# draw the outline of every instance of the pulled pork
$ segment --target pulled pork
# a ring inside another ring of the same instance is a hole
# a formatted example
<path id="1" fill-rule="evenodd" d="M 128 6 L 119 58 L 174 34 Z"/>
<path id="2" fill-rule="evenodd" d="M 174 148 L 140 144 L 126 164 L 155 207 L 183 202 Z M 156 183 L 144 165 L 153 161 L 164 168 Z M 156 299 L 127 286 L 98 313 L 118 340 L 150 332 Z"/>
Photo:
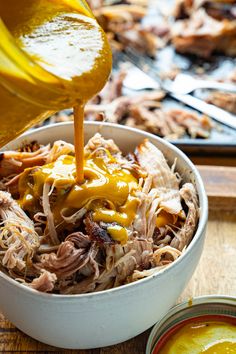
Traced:
<path id="1" fill-rule="evenodd" d="M 157 37 L 153 30 L 144 26 L 141 21 L 147 13 L 148 2 L 144 0 L 141 2 L 137 0 L 135 1 L 125 1 L 118 4 L 115 3 L 111 6 L 101 6 L 94 9 L 95 16 L 100 24 L 106 32 L 111 45 L 114 50 L 122 50 L 127 46 L 131 46 L 144 53 L 146 53 L 151 56 L 155 56 L 157 48 L 161 46 L 161 41 L 158 41 Z"/>
<path id="2" fill-rule="evenodd" d="M 199 215 L 198 199 L 195 188 L 190 182 L 182 185 L 180 176 L 170 167 L 161 151 L 147 140 L 140 144 L 133 153 L 125 157 L 113 140 L 107 140 L 97 133 L 85 146 L 85 158 L 93 157 L 107 166 L 114 175 L 114 169 L 130 171 L 137 181 L 136 187 L 129 196 L 136 206 L 133 219 L 127 227 L 117 222 L 97 221 L 93 218 L 96 207 L 90 208 L 95 199 L 97 207 L 106 206 L 106 210 L 114 211 L 115 206 L 111 200 L 93 195 L 82 208 L 62 208 L 60 213 L 55 209 L 56 197 L 61 198 L 61 193 L 49 181 L 45 183 L 41 191 L 42 195 L 35 202 L 35 206 L 31 209 L 27 202 L 16 201 L 8 191 L 0 191 L 0 266 L 2 271 L 23 284 L 39 291 L 63 294 L 78 294 L 104 290 L 119 286 L 154 274 L 166 267 L 178 258 L 191 241 L 197 226 Z M 11 161 L 11 157 L 17 160 L 20 167 L 25 163 L 25 155 L 28 160 L 31 153 L 33 158 L 43 154 L 43 159 L 35 160 L 41 165 L 60 160 L 64 156 L 70 157 L 74 155 L 74 149 L 72 145 L 59 141 L 51 147 L 38 147 L 38 155 L 29 145 L 26 152 L 3 152 L 3 163 Z M 24 173 L 21 168 L 17 176 L 18 170 L 14 170 L 15 189 L 23 187 L 19 183 Z M 124 238 L 118 239 L 111 234 L 111 229 L 123 229 Z M 35 178 L 31 178 L 29 187 L 34 190 Z M 72 187 L 67 183 L 63 193 L 68 193 Z M 5 172 L 1 179 L 7 178 Z M 18 199 L 21 191 L 16 192 Z M 32 160 L 30 164 L 34 172 Z M 9 189 L 8 183 L 4 188 Z M 111 190 L 111 195 L 116 190 Z"/>
<path id="3" fill-rule="evenodd" d="M 169 25 L 165 17 L 151 24 L 145 24 L 142 20 L 147 15 L 149 3 L 148 0 L 130 0 L 106 2 L 102 0 L 97 0 L 95 1 L 89 1 L 89 3 L 97 20 L 106 32 L 108 38 L 113 50 L 118 51 L 125 49 L 128 46 L 135 48 L 141 52 L 153 57 L 155 57 L 157 50 L 164 47 L 168 41 L 170 32 Z"/>
<path id="4" fill-rule="evenodd" d="M 25 213 L 11 196 L 9 192 L 0 191 L 0 218 L 1 222 L 0 233 L 0 254 L 1 264 L 8 269 L 14 269 L 21 272 L 26 270 L 27 266 L 31 265 L 33 257 L 40 244 L 38 235 L 35 231 L 33 222 Z"/>
<path id="5" fill-rule="evenodd" d="M 207 102 L 211 104 L 213 104 L 230 112 L 234 114 L 236 114 L 236 94 L 234 93 L 219 92 L 215 91 L 207 98 Z"/>
<path id="6" fill-rule="evenodd" d="M 177 2 L 175 13 L 177 20 L 173 27 L 171 35 L 173 44 L 177 51 L 181 53 L 192 54 L 206 58 L 210 57 L 215 52 L 219 52 L 227 55 L 234 56 L 236 55 L 236 20 L 235 11 L 236 7 L 229 0 L 230 5 L 227 5 L 226 2 L 220 1 L 216 3 L 215 1 L 181 0 Z"/>

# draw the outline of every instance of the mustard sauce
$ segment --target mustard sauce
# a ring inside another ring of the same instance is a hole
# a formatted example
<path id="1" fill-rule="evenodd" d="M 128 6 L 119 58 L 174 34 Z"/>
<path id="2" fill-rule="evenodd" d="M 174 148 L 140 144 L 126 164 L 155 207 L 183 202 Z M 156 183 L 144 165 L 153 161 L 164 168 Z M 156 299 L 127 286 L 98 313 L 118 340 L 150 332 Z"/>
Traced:
<path id="1" fill-rule="evenodd" d="M 113 240 L 118 241 L 119 241 L 121 245 L 123 245 L 127 243 L 128 238 L 128 234 L 127 230 L 123 227 L 119 225 L 112 225 L 107 228 L 108 233 L 110 234 Z"/>
<path id="2" fill-rule="evenodd" d="M 230 320 L 225 316 L 219 316 L 220 318 L 213 319 L 214 316 L 211 316 L 212 319 L 207 320 L 199 319 L 200 320 L 195 319 L 186 321 L 187 323 L 183 325 L 175 331 L 175 329 L 164 341 L 164 346 L 163 344 L 159 350 L 158 346 L 154 349 L 153 354 L 236 354 L 236 321 Z"/>
<path id="3" fill-rule="evenodd" d="M 57 198 L 52 207 L 55 225 L 61 221 L 61 213 L 63 209 L 78 210 L 84 207 L 88 210 L 92 211 L 93 220 L 120 224 L 111 226 L 108 231 L 113 239 L 125 244 L 128 238 L 127 230 L 123 227 L 128 227 L 133 221 L 139 202 L 135 195 L 138 188 L 138 182 L 137 178 L 133 176 L 131 172 L 119 166 L 113 156 L 105 162 L 103 158 L 91 154 L 84 159 L 84 180 L 82 184 L 77 184 L 76 175 L 76 164 L 74 156 L 65 155 L 61 156 L 54 162 L 39 167 L 29 168 L 22 173 L 19 179 L 18 187 L 20 194 L 19 203 L 24 210 L 31 211 L 38 208 L 39 199 L 43 194 L 43 187 L 45 183 L 49 184 L 51 188 L 56 188 L 56 194 Z M 109 151 L 106 155 L 109 156 Z"/>
<path id="4" fill-rule="evenodd" d="M 177 218 L 177 216 L 173 214 L 167 213 L 167 212 L 163 210 L 162 209 L 158 215 L 157 214 L 156 225 L 159 229 L 167 224 L 174 224 L 176 222 Z"/>

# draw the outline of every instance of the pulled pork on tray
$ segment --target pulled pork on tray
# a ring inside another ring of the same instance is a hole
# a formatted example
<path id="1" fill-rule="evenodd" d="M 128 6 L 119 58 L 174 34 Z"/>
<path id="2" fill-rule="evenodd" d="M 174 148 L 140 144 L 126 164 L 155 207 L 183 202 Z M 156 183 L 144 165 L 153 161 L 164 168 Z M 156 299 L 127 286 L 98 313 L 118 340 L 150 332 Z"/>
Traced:
<path id="1" fill-rule="evenodd" d="M 220 91 L 212 91 L 207 98 L 207 102 L 211 104 L 213 104 L 230 112 L 234 114 L 236 114 L 236 93 L 232 93 Z M 234 70 L 230 75 L 230 76 L 221 81 L 227 82 L 231 82 L 236 84 L 236 70 Z"/>
<path id="2" fill-rule="evenodd" d="M 230 0 L 209 1 L 201 0 L 178 0 L 175 13 L 177 20 L 172 30 L 172 42 L 177 51 L 181 53 L 192 54 L 206 58 L 210 57 L 215 52 L 219 52 L 231 56 L 236 56 L 236 0 Z"/>
<path id="3" fill-rule="evenodd" d="M 22 284 L 43 292 L 51 292 L 61 294 L 79 294 L 109 289 L 144 278 L 157 272 L 176 260 L 190 243 L 197 226 L 199 215 L 198 197 L 194 185 L 190 183 L 182 183 L 180 177 L 174 170 L 174 166 L 169 167 L 161 151 L 146 139 L 131 153 L 124 157 L 116 144 L 111 140 L 105 140 L 100 134 L 96 134 L 85 147 L 85 182 L 78 186 L 75 181 L 75 169 L 74 146 L 62 141 L 56 141 L 53 145 L 41 146 L 34 142 L 18 151 L 8 151 L 1 153 L 0 170 L 1 181 L 0 200 L 0 264 L 1 270 Z"/>
<path id="4" fill-rule="evenodd" d="M 213 124 L 211 120 L 208 116 L 192 112 L 185 108 L 170 108 L 164 107 L 163 102 L 166 94 L 160 90 L 147 91 L 136 95 L 123 95 L 123 83 L 128 70 L 121 69 L 118 73 L 112 75 L 112 77 L 105 87 L 89 104 L 85 106 L 85 119 L 91 121 L 105 121 L 113 123 L 118 123 L 146 131 L 168 139 L 181 139 L 184 135 L 188 135 L 192 138 L 208 138 L 210 134 Z M 74 115 L 61 112 L 49 118 L 51 123 L 72 120 Z"/>

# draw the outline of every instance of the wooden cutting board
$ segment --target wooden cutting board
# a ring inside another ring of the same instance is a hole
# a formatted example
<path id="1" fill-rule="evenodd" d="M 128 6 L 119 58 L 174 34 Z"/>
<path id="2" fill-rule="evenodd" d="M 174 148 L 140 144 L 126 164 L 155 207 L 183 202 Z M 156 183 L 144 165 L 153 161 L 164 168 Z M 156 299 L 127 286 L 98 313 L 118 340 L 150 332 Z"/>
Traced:
<path id="1" fill-rule="evenodd" d="M 208 197 L 209 205 L 209 209 L 212 210 L 236 211 L 236 167 L 214 166 L 198 166 L 198 169 L 203 179 L 206 190 Z M 236 157 L 235 159 L 235 166 L 236 164 Z"/>
<path id="2" fill-rule="evenodd" d="M 196 271 L 188 285 L 178 301 L 195 296 L 211 294 L 224 294 L 236 296 L 236 236 L 236 168 L 230 167 L 198 166 L 200 172 L 204 181 L 209 200 L 210 212 L 205 245 L 202 257 Z M 32 339 L 18 330 L 0 314 L 0 353 L 64 353 L 68 354 L 72 353 L 85 354 L 144 354 L 147 340 L 150 330 L 143 333 L 137 337 L 118 345 L 110 347 L 84 351 L 80 351 L 64 350 L 45 345 Z"/>

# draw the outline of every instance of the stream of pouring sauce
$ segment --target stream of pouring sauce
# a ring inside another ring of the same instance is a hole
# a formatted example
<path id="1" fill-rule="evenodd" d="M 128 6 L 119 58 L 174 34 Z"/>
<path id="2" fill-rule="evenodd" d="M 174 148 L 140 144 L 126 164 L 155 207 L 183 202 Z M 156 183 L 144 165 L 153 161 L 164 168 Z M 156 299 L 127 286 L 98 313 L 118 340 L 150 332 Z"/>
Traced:
<path id="1" fill-rule="evenodd" d="M 84 123 L 83 125 L 84 117 L 84 107 L 83 105 L 79 105 L 74 107 L 74 144 L 75 148 L 76 164 L 76 181 L 78 184 L 82 184 L 84 180 Z"/>
<path id="2" fill-rule="evenodd" d="M 0 0 L 0 15 L 8 30 L 14 38 L 17 44 L 33 61 L 32 65 L 24 68 L 32 77 L 39 73 L 38 63 L 43 70 L 38 78 L 47 83 L 45 89 L 38 84 L 28 88 L 36 91 L 37 100 L 49 111 L 65 108 L 74 107 L 74 135 L 77 178 L 77 183 L 82 183 L 84 179 L 83 170 L 83 150 L 84 146 L 83 119 L 83 107 L 89 99 L 102 89 L 109 75 L 111 68 L 111 51 L 105 35 L 85 3 L 79 0 Z M 0 89 L 1 104 L 6 105 L 5 120 L 1 122 L 1 134 L 13 139 L 16 135 L 18 122 L 29 119 L 25 113 L 26 107 L 14 105 L 2 94 Z M 19 91 L 27 88 L 27 82 L 22 79 L 21 73 L 16 70 L 6 78 L 15 84 Z M 19 65 L 23 65 L 18 55 Z M 35 117 L 39 111 L 34 107 L 35 111 Z M 15 106 L 17 107 L 17 111 L 13 111 Z M 6 115 L 10 109 L 10 116 Z M 11 55 L 15 54 L 13 49 Z"/>

